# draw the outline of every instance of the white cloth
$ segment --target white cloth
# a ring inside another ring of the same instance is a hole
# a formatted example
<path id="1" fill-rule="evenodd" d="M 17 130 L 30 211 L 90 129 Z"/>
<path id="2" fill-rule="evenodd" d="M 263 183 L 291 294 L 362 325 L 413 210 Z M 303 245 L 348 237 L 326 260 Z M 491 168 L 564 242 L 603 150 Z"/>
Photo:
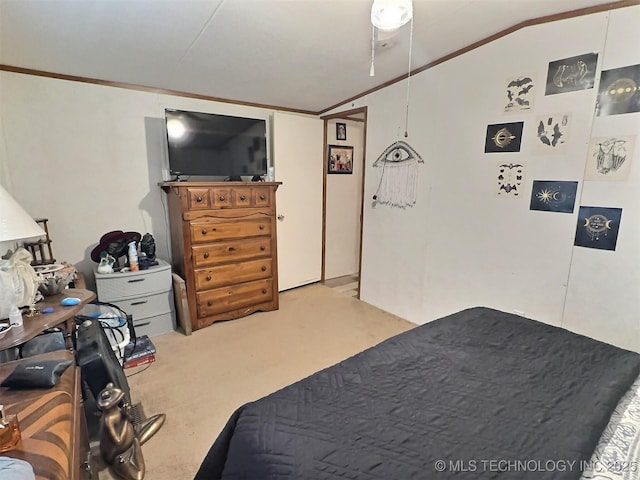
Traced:
<path id="1" fill-rule="evenodd" d="M 27 462 L 23 460 L 6 457 L 0 457 L 0 478 L 3 480 L 35 480 L 35 477 L 32 466 Z"/>
<path id="2" fill-rule="evenodd" d="M 23 248 L 19 248 L 13 253 L 9 259 L 0 261 L 0 319 L 8 318 L 10 307 L 15 304 L 18 307 L 29 306 L 35 302 L 36 297 L 38 290 L 39 280 L 37 275 L 30 263 L 33 259 L 32 255 L 28 251 Z"/>

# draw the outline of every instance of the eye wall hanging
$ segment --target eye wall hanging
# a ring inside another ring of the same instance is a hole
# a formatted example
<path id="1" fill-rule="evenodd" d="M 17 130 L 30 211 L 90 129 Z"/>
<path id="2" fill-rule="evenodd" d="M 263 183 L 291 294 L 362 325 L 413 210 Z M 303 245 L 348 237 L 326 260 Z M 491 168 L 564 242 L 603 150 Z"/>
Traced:
<path id="1" fill-rule="evenodd" d="M 380 179 L 374 200 L 380 203 L 401 208 L 411 207 L 417 202 L 418 170 L 418 163 L 425 163 L 418 153 L 404 141 L 398 140 L 385 149 L 372 166 L 381 168 Z"/>

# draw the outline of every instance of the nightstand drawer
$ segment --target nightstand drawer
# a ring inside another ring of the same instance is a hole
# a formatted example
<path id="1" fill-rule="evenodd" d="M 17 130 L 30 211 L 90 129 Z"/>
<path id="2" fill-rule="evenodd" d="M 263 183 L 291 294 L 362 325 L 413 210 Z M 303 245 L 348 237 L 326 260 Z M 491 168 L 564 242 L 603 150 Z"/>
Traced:
<path id="1" fill-rule="evenodd" d="M 271 223 L 270 219 L 253 219 L 251 220 L 237 220 L 210 222 L 193 222 L 190 226 L 191 238 L 193 243 L 202 243 L 216 241 L 226 239 L 242 238 L 269 235 L 271 234 Z"/>
<path id="2" fill-rule="evenodd" d="M 199 270 L 195 270 L 196 290 L 204 290 L 225 285 L 241 283 L 272 277 L 272 258 L 268 257 L 263 259 L 239 263 L 233 263 Z"/>
<path id="3" fill-rule="evenodd" d="M 169 312 L 162 315 L 137 319 L 134 319 L 134 325 L 136 336 L 139 337 L 143 335 L 147 335 L 150 337 L 173 331 L 176 327 L 176 321 L 173 312 Z"/>
<path id="4" fill-rule="evenodd" d="M 273 299 L 273 287 L 271 278 L 259 281 L 251 282 L 199 292 L 196 295 L 198 314 L 200 318 L 258 304 L 262 302 L 267 302 Z"/>
<path id="5" fill-rule="evenodd" d="M 193 264 L 195 268 L 217 265 L 223 263 L 227 263 L 233 261 L 237 262 L 262 257 L 271 257 L 271 238 L 268 237 L 245 240 L 237 240 L 192 247 L 192 254 Z"/>
<path id="6" fill-rule="evenodd" d="M 95 273 L 96 285 L 99 300 L 105 302 L 119 301 L 155 293 L 170 291 L 172 287 L 171 266 L 165 262 L 159 260 L 160 264 L 145 270 L 130 272 L 103 274 Z"/>
<path id="7" fill-rule="evenodd" d="M 148 295 L 127 300 L 122 300 L 111 302 L 117 305 L 125 311 L 133 316 L 134 322 L 142 318 L 164 314 L 173 311 L 173 294 L 171 290 L 163 293 Z"/>

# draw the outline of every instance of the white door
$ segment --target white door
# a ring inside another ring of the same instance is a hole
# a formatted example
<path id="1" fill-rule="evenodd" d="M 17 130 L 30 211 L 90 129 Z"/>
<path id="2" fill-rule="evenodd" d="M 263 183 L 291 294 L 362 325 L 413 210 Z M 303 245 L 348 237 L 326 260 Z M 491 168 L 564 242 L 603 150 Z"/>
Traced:
<path id="1" fill-rule="evenodd" d="M 273 116 L 273 164 L 275 168 L 275 180 L 282 183 L 276 192 L 277 212 L 278 219 L 277 224 L 278 283 L 280 291 L 319 281 L 321 276 L 322 248 L 322 195 L 323 173 L 323 121 L 315 117 L 277 112 Z"/>

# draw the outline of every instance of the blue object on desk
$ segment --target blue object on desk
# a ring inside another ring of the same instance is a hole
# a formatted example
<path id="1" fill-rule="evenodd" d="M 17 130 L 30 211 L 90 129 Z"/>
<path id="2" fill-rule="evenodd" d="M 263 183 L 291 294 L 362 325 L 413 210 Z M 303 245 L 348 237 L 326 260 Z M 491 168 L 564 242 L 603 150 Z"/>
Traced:
<path id="1" fill-rule="evenodd" d="M 67 297 L 69 298 L 65 298 L 61 301 L 61 305 L 66 306 L 72 306 L 77 305 L 82 301 L 78 298 L 72 297 Z"/>
<path id="2" fill-rule="evenodd" d="M 45 314 L 52 313 L 54 312 L 54 308 L 52 307 L 48 307 L 41 310 L 41 313 Z"/>

